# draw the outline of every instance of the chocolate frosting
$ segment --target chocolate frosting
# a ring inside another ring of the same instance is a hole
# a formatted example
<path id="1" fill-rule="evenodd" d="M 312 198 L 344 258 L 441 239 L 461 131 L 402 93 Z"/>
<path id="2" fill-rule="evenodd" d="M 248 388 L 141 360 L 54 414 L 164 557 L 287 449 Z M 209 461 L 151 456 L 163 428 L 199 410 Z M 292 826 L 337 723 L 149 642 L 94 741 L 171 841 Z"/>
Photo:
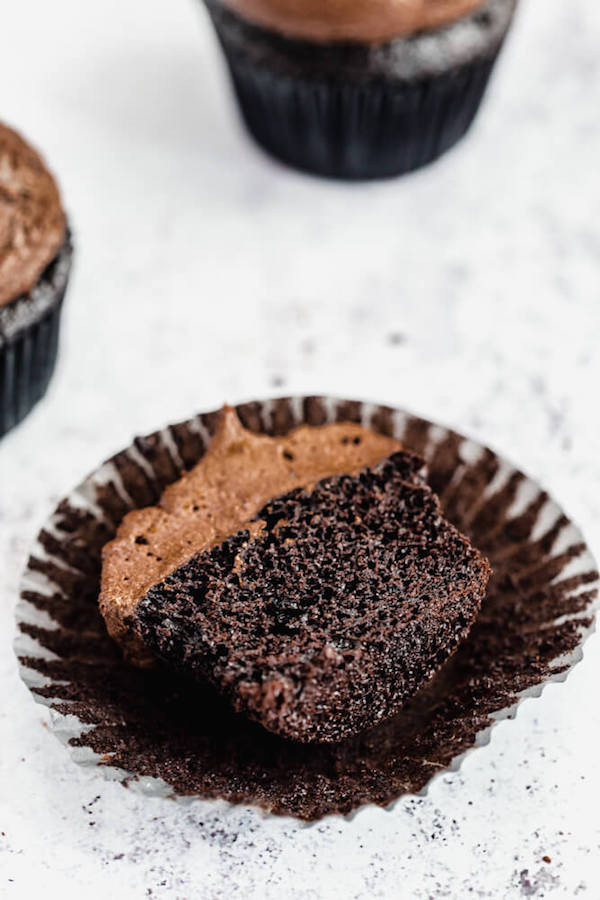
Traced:
<path id="1" fill-rule="evenodd" d="M 205 455 L 194 468 L 165 490 L 157 505 L 130 512 L 123 520 L 114 539 L 104 547 L 99 605 L 109 632 L 122 646 L 132 662 L 142 665 L 151 664 L 154 660 L 128 622 L 142 596 L 153 586 L 198 552 L 222 541 L 249 523 L 268 500 L 300 487 L 309 487 L 322 478 L 337 474 L 353 474 L 400 449 L 398 442 L 354 423 L 318 426 L 301 426 L 282 438 L 257 435 L 244 428 L 233 408 L 224 407 L 218 429 Z"/>
<path id="2" fill-rule="evenodd" d="M 44 270 L 56 255 L 64 239 L 66 223 L 57 185 L 39 154 L 14 131 L 0 122 L 0 307 L 32 290 Z"/>
<path id="3" fill-rule="evenodd" d="M 483 4 L 483 0 L 224 0 L 225 4 L 252 23 L 272 29 L 288 36 L 320 42 L 353 41 L 368 43 L 382 43 L 407 34 L 437 28 L 456 21 Z"/>

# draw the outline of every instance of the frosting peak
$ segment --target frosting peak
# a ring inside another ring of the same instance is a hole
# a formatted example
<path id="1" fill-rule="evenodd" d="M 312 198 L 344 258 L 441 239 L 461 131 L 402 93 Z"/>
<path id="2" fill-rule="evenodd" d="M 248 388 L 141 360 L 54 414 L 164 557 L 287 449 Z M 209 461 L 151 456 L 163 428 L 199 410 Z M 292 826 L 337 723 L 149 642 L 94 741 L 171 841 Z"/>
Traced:
<path id="1" fill-rule="evenodd" d="M 274 30 L 291 37 L 323 42 L 350 41 L 373 43 L 382 43 L 397 37 L 450 24 L 482 5 L 483 0 L 224 0 L 225 4 L 253 23 Z"/>

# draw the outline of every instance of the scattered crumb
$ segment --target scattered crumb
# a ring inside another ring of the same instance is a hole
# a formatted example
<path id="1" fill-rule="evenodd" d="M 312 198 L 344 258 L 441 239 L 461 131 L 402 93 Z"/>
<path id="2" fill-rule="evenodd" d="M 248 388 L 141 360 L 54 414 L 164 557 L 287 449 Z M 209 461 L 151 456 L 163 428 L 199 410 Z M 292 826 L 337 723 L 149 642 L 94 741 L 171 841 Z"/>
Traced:
<path id="1" fill-rule="evenodd" d="M 403 344 L 406 340 L 405 335 L 399 332 L 393 332 L 389 334 L 387 339 L 389 344 L 393 346 L 398 346 Z"/>

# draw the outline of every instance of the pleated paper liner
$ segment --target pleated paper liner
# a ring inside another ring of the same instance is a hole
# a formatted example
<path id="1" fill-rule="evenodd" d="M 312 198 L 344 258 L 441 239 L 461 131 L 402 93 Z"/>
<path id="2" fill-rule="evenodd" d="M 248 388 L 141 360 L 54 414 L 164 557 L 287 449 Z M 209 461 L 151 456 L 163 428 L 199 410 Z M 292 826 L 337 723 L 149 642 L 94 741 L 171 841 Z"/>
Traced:
<path id="1" fill-rule="evenodd" d="M 20 422 L 44 395 L 54 371 L 57 355 L 61 312 L 71 267 L 72 249 L 70 235 L 68 234 L 56 257 L 45 270 L 30 293 L 17 298 L 7 305 L 0 308 L 0 437 Z"/>
<path id="2" fill-rule="evenodd" d="M 138 671 L 124 663 L 117 647 L 108 637 L 97 608 L 101 549 L 128 510 L 155 503 L 164 488 L 201 458 L 214 431 L 218 413 L 203 414 L 140 439 L 103 465 L 62 501 L 38 537 L 23 577 L 16 647 L 23 677 L 37 700 L 51 707 L 53 729 L 69 746 L 75 759 L 137 790 L 187 801 L 198 797 L 257 807 L 311 821 L 332 813 L 349 815 L 368 804 L 389 808 L 401 795 L 424 793 L 434 777 L 457 769 L 466 753 L 487 742 L 494 722 L 513 716 L 524 697 L 538 696 L 547 683 L 563 680 L 582 656 L 582 644 L 592 628 L 599 581 L 597 566 L 578 528 L 538 485 L 492 451 L 447 429 L 393 408 L 330 398 L 307 397 L 250 403 L 237 408 L 243 423 L 254 431 L 281 435 L 302 422 L 317 425 L 333 421 L 355 421 L 396 438 L 428 459 L 431 485 L 440 494 L 446 515 L 488 556 L 495 571 L 481 613 L 468 639 L 434 679 L 396 718 L 337 746 L 307 746 L 285 741 L 236 715 L 217 696 L 164 671 Z"/>
<path id="3" fill-rule="evenodd" d="M 512 17 L 516 0 L 488 0 L 481 11 L 443 30 L 393 42 L 381 48 L 348 44 L 319 44 L 285 38 L 270 31 L 247 24 L 219 0 L 206 0 L 230 73 L 242 116 L 251 134 L 265 149 L 291 166 L 321 175 L 351 180 L 381 178 L 402 174 L 429 164 L 454 145 L 467 132 L 479 108 Z M 490 35 L 475 43 L 468 28 Z"/>

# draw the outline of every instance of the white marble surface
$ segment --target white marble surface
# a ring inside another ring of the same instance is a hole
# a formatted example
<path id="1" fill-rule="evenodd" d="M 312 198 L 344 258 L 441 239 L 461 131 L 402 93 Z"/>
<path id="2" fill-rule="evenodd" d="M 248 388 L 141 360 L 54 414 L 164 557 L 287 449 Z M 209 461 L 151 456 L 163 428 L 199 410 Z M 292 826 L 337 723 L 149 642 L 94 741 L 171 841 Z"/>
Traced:
<path id="1" fill-rule="evenodd" d="M 57 500 L 104 458 L 141 433 L 222 402 L 294 392 L 327 392 L 399 404 L 487 441 L 542 481 L 582 526 L 594 551 L 600 551 L 600 424 L 596 407 L 600 368 L 600 230 L 598 224 L 600 133 L 600 10 L 593 0 L 525 0 L 478 124 L 466 142 L 437 165 L 409 178 L 385 184 L 347 186 L 310 179 L 273 164 L 245 138 L 234 111 L 213 37 L 199 3 L 128 0 L 21 0 L 4 8 L 0 36 L 0 115 L 39 142 L 59 175 L 77 239 L 77 265 L 66 309 L 60 367 L 45 402 L 0 445 L 0 894 L 10 897 L 282 897 L 600 897 L 600 829 L 595 811 L 600 791 L 599 637 L 590 639 L 584 661 L 565 685 L 550 687 L 541 700 L 525 702 L 517 720 L 497 727 L 490 746 L 472 755 L 460 774 L 444 778 L 425 799 L 406 799 L 390 814 L 374 810 L 349 823 L 332 819 L 310 830 L 236 811 L 226 817 L 199 802 L 186 809 L 163 800 L 146 800 L 75 766 L 47 727 L 47 717 L 18 679 L 11 646 L 17 583 L 32 539 Z"/>

